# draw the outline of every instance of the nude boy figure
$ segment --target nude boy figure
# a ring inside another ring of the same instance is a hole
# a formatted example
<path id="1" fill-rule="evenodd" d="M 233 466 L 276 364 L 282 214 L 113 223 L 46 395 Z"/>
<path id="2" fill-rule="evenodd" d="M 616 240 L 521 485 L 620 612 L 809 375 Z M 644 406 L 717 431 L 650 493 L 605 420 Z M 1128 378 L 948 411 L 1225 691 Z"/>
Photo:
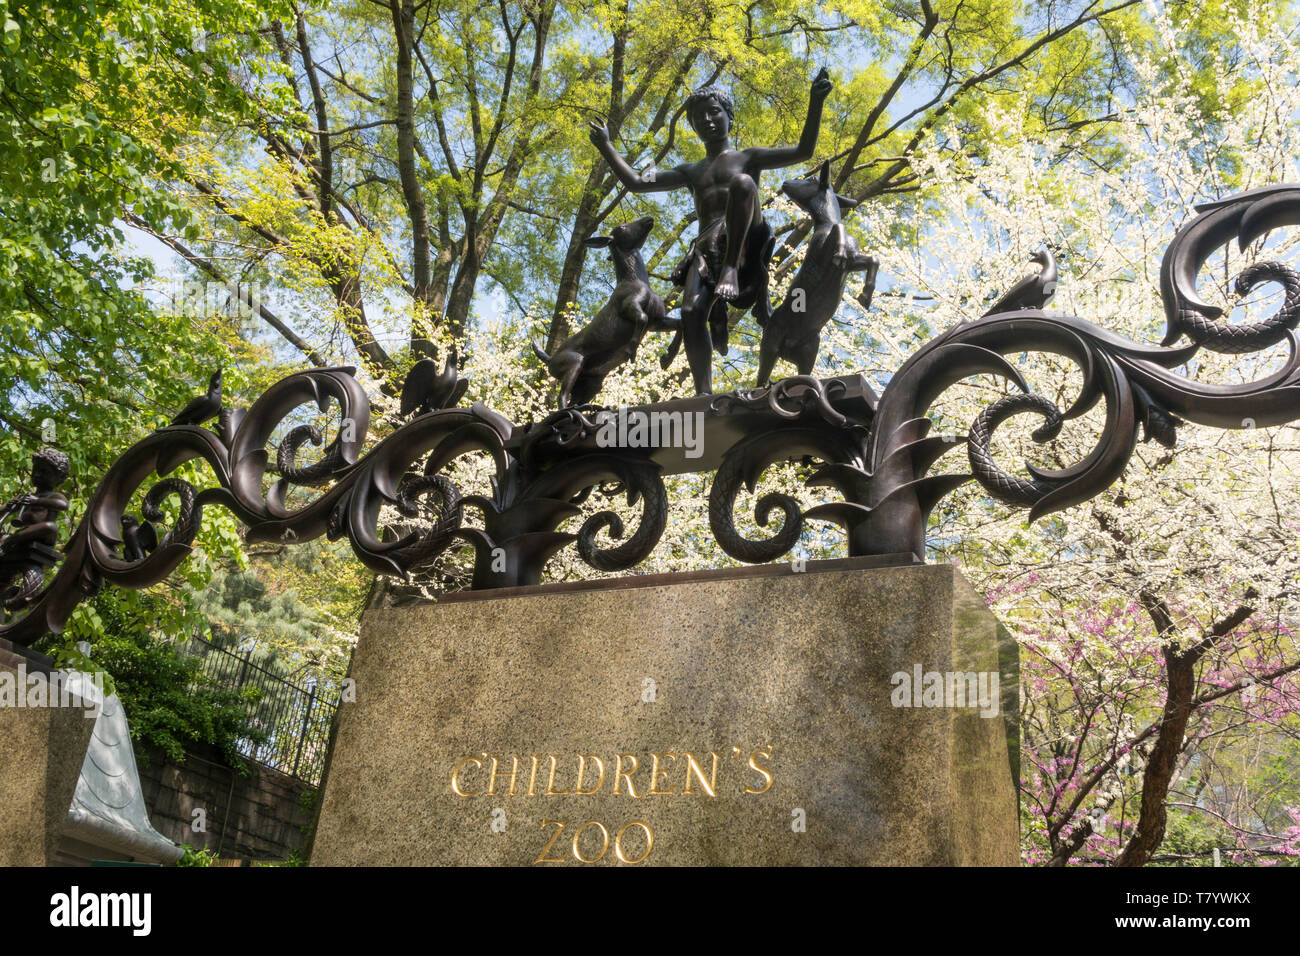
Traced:
<path id="1" fill-rule="evenodd" d="M 674 282 L 684 287 L 681 311 L 684 342 L 697 395 L 711 393 L 712 350 L 716 341 L 720 353 L 727 354 L 727 305 L 752 310 L 761 323 L 772 313 L 766 287 L 773 235 L 761 212 L 758 183 L 763 170 L 786 167 L 812 159 L 817 142 L 823 104 L 833 86 L 824 67 L 812 81 L 806 122 L 797 146 L 733 150 L 728 136 L 735 113 L 728 94 L 714 87 L 697 90 L 687 101 L 686 118 L 706 146 L 706 158 L 698 162 L 681 164 L 670 170 L 638 174 L 612 146 L 605 123 L 591 121 L 589 137 L 626 188 L 635 194 L 687 187 L 692 190 L 700 233 L 673 274 Z"/>

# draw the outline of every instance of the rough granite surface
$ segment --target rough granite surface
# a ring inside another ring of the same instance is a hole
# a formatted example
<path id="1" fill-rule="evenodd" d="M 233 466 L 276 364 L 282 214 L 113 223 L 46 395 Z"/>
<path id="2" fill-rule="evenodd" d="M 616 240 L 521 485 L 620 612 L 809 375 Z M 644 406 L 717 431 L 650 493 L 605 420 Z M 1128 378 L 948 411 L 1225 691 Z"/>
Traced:
<path id="1" fill-rule="evenodd" d="M 71 697 L 68 702 L 84 706 L 22 707 L 0 705 L 0 837 L 0 866 L 46 866 L 55 856 L 96 720 L 85 715 L 90 705 Z M 0 661 L 0 671 L 12 676 L 5 680 L 25 692 L 25 679 L 46 680 L 45 676 L 27 672 L 16 657 L 7 654 Z"/>
<path id="2" fill-rule="evenodd" d="M 926 565 L 860 570 L 819 570 L 809 561 L 807 573 L 466 601 L 368 612 L 352 668 L 356 700 L 342 705 L 312 858 L 313 865 L 576 865 L 591 860 L 603 865 L 1018 865 L 1017 794 L 1014 786 L 1016 681 L 1014 646 L 967 582 L 951 566 Z M 895 707 L 892 674 L 924 670 L 1001 672 L 1002 705 L 994 717 L 981 716 L 978 707 Z M 581 763 L 585 794 L 574 795 Z"/>

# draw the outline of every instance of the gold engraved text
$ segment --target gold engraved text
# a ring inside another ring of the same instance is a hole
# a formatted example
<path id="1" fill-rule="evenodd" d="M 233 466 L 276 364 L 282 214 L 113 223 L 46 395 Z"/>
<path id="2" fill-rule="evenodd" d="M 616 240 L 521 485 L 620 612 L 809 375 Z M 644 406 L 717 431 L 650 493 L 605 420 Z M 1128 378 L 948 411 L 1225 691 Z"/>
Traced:
<path id="1" fill-rule="evenodd" d="M 766 749 L 753 751 L 749 758 L 748 765 L 750 769 L 762 775 L 766 782 L 761 789 L 754 789 L 747 785 L 743 793 L 750 794 L 760 794 L 765 793 L 772 787 L 773 777 L 770 771 L 757 763 L 756 758 L 762 756 L 770 760 L 772 749 L 770 745 Z"/>
<path id="2" fill-rule="evenodd" d="M 479 759 L 472 758 L 466 758 L 458 762 L 453 770 L 451 777 L 451 785 L 454 792 L 460 796 L 471 796 L 479 792 L 476 790 L 466 791 L 461 788 L 459 780 L 459 775 L 463 767 L 468 764 L 472 763 L 481 769 L 482 763 Z"/>

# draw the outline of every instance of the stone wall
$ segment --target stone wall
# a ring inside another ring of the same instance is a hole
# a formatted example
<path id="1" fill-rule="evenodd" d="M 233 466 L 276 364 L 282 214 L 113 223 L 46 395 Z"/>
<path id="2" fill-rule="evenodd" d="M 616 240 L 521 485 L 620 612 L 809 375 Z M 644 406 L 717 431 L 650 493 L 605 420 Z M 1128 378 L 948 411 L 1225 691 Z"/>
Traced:
<path id="1" fill-rule="evenodd" d="M 244 776 L 223 764 L 219 751 L 209 745 L 190 748 L 184 765 L 173 764 L 161 751 L 151 749 L 140 755 L 139 772 L 144 796 L 154 828 L 175 842 L 217 852 L 222 859 L 281 860 L 304 847 L 313 804 L 303 794 L 316 792 L 310 785 L 269 768 L 253 765 L 252 776 Z M 204 811 L 206 832 L 193 830 L 196 809 Z"/>

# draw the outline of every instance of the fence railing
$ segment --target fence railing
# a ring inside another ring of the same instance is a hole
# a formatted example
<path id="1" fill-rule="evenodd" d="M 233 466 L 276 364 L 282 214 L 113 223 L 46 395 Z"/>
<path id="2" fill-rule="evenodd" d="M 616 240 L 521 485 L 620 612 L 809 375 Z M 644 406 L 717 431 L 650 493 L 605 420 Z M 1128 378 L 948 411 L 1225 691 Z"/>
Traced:
<path id="1" fill-rule="evenodd" d="M 196 636 L 188 646 L 188 653 L 198 659 L 200 671 L 220 686 L 234 690 L 255 687 L 262 692 L 251 705 L 253 724 L 267 735 L 261 743 L 246 738 L 239 742 L 238 751 L 246 758 L 315 786 L 320 786 L 332 722 L 340 697 L 339 687 L 319 681 L 308 681 L 306 687 L 290 682 L 253 661 L 253 649 L 242 652 L 221 647 Z"/>

